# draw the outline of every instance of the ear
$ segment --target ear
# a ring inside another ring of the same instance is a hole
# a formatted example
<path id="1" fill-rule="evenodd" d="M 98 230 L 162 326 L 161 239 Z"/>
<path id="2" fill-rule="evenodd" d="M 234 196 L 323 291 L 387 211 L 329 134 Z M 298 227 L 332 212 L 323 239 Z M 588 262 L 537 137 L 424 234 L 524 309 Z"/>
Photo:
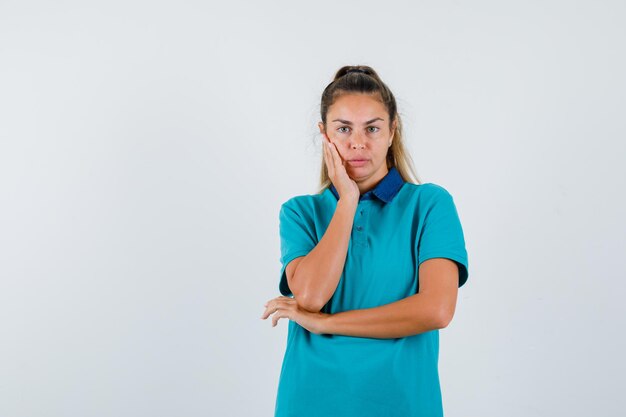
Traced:
<path id="1" fill-rule="evenodd" d="M 394 119 L 393 123 L 392 124 L 392 133 L 389 139 L 389 146 L 393 145 L 392 144 L 392 140 L 395 135 L 395 133 L 397 125 L 397 119 Z"/>
<path id="2" fill-rule="evenodd" d="M 318 126 L 321 134 L 322 132 L 322 135 L 325 131 L 323 122 L 319 121 L 321 122 L 318 122 Z"/>

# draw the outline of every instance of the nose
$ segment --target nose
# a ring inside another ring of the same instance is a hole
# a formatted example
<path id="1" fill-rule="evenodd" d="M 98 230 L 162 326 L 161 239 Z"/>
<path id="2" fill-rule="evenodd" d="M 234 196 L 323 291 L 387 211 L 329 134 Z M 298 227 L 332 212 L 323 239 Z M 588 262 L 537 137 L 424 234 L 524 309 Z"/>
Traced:
<path id="1" fill-rule="evenodd" d="M 351 148 L 354 149 L 363 149 L 365 146 L 363 142 L 362 138 L 355 135 L 351 142 Z"/>

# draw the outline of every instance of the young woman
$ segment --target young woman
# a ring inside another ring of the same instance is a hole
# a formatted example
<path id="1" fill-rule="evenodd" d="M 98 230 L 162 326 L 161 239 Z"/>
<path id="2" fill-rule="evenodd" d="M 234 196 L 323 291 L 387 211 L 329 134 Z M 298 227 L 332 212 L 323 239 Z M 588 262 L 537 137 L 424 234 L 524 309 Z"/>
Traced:
<path id="1" fill-rule="evenodd" d="M 273 327 L 281 317 L 289 319 L 287 345 L 281 370 L 274 417 L 380 417 L 443 416 L 443 407 L 438 372 L 439 330 L 448 326 L 454 314 L 458 290 L 468 279 L 468 260 L 461 223 L 451 194 L 439 184 L 416 182 L 411 160 L 405 149 L 395 98 L 373 69 L 367 66 L 347 66 L 340 69 L 322 94 L 320 128 L 323 151 L 320 191 L 316 194 L 295 196 L 283 203 L 279 213 L 282 265 L 279 290 L 283 295 L 266 302 L 262 320 L 272 316 Z"/>

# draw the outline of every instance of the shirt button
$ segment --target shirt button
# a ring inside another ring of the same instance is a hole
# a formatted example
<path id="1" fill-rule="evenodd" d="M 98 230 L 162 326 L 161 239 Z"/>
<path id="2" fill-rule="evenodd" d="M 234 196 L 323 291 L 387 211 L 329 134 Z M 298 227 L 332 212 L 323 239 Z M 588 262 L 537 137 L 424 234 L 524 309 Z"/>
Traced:
<path id="1" fill-rule="evenodd" d="M 361 226 L 357 226 L 356 228 L 359 232 L 360 230 L 361 232 L 362 228 Z"/>

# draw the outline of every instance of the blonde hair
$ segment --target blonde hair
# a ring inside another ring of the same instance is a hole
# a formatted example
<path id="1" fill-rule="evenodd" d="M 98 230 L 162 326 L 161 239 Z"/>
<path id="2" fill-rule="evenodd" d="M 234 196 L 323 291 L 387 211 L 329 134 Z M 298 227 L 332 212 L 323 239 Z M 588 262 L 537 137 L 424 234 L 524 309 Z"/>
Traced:
<path id="1" fill-rule="evenodd" d="M 394 119 L 398 121 L 393 135 L 392 145 L 388 151 L 386 161 L 388 170 L 394 166 L 405 181 L 417 184 L 421 184 L 413 164 L 412 158 L 404 146 L 402 128 L 402 123 L 397 111 L 397 106 L 395 98 L 391 91 L 370 66 L 358 65 L 360 66 L 345 66 L 339 69 L 335 75 L 334 79 L 322 92 L 320 111 L 322 121 L 325 127 L 328 110 L 338 97 L 344 94 L 356 93 L 369 94 L 377 98 L 383 103 L 387 110 L 390 118 L 389 126 L 391 130 Z M 322 193 L 331 183 L 324 158 L 322 158 L 319 189 L 317 193 Z"/>

